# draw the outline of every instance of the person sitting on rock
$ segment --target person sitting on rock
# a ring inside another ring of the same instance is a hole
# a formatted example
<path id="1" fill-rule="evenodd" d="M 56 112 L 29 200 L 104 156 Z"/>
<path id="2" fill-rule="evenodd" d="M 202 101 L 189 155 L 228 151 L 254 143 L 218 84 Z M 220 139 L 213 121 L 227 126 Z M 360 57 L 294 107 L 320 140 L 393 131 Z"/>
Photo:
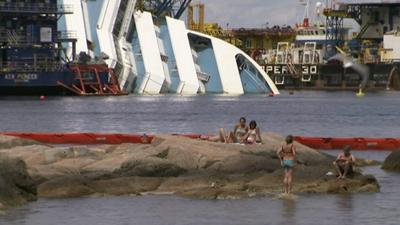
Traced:
<path id="1" fill-rule="evenodd" d="M 354 166 L 356 160 L 354 156 L 351 154 L 351 150 L 349 146 L 345 146 L 345 147 L 342 153 L 338 154 L 337 158 L 336 159 L 333 163 L 334 166 L 338 174 L 338 179 L 345 179 L 347 175 L 352 174 L 353 172 L 353 164 Z"/>
<path id="2" fill-rule="evenodd" d="M 207 138 L 208 141 L 220 142 L 231 143 L 240 143 L 242 139 L 247 133 L 249 129 L 246 123 L 246 118 L 242 117 L 239 120 L 239 121 L 234 127 L 233 131 L 229 133 L 229 136 L 228 136 L 223 128 L 220 128 L 218 136 L 210 137 Z"/>
<path id="3" fill-rule="evenodd" d="M 234 126 L 234 128 L 232 132 L 230 132 L 227 142 L 230 143 L 240 143 L 240 142 L 242 139 L 247 133 L 249 129 L 246 123 L 246 118 L 242 117 L 238 120 L 240 121 Z"/>
<path id="4" fill-rule="evenodd" d="M 262 143 L 262 140 L 260 130 L 257 126 L 257 125 L 256 121 L 252 120 L 249 124 L 249 128 L 246 134 L 242 137 L 240 142 L 245 144 L 249 144 Z"/>
<path id="5" fill-rule="evenodd" d="M 284 171 L 285 169 L 283 182 L 284 186 L 284 193 L 286 194 L 290 194 L 292 189 L 293 172 L 293 168 L 295 163 L 296 153 L 296 148 L 293 143 L 294 139 L 292 135 L 288 135 L 285 140 L 286 143 L 278 150 L 277 154 L 284 169 Z"/>

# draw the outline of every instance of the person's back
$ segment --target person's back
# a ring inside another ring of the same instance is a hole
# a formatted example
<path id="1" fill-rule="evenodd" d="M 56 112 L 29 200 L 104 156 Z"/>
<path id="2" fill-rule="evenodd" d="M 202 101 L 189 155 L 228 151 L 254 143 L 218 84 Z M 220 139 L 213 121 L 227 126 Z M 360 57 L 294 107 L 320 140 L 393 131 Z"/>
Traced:
<path id="1" fill-rule="evenodd" d="M 284 179 L 283 184 L 284 182 L 284 193 L 289 194 L 291 193 L 292 186 L 292 182 L 293 168 L 295 164 L 296 153 L 296 149 L 293 143 L 294 139 L 293 136 L 289 135 L 286 138 L 286 143 L 278 150 L 277 154 L 281 162 L 281 164 L 285 170 Z"/>
<path id="2" fill-rule="evenodd" d="M 291 144 L 285 144 L 282 148 L 281 152 L 283 160 L 294 160 L 294 147 L 293 143 L 289 143 Z"/>

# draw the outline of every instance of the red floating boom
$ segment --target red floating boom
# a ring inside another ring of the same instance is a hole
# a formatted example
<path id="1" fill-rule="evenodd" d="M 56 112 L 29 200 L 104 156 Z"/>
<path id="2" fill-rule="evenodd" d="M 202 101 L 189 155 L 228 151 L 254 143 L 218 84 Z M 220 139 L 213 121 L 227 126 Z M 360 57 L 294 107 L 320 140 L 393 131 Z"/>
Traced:
<path id="1" fill-rule="evenodd" d="M 150 144 L 155 137 L 152 135 L 119 134 L 113 134 L 91 133 L 23 133 L 14 132 L 10 133 L 0 133 L 0 135 L 14 136 L 16 137 L 35 140 L 42 143 L 51 144 L 80 144 L 84 145 L 105 144 L 116 144 L 129 143 L 146 144 Z"/>
<path id="2" fill-rule="evenodd" d="M 308 137 L 296 136 L 295 139 L 297 142 L 315 149 L 331 150 L 334 149 L 342 149 L 346 146 L 350 146 L 354 150 L 400 150 L 400 138 L 339 138 L 317 137 Z"/>
<path id="3" fill-rule="evenodd" d="M 154 135 L 123 134 L 88 133 L 30 133 L 10 132 L 0 133 L 1 135 L 15 136 L 16 137 L 35 140 L 42 143 L 51 144 L 80 144 L 84 145 L 103 144 L 119 144 L 126 143 L 149 144 L 153 141 Z M 341 138 L 319 137 L 310 137 L 296 136 L 295 140 L 300 143 L 315 149 L 329 150 L 336 149 L 342 149 L 346 146 L 350 146 L 354 150 L 400 150 L 400 138 Z M 192 134 L 172 134 L 174 135 L 196 139 L 206 139 L 210 135 Z"/>

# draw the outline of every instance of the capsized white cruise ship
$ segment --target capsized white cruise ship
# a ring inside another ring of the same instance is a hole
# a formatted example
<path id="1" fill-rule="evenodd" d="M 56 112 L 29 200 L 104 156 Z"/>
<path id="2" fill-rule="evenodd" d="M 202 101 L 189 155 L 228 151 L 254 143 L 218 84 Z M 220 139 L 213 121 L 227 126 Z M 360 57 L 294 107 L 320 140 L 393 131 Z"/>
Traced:
<path id="1" fill-rule="evenodd" d="M 89 55 L 95 54 L 99 57 L 103 57 L 108 66 L 114 69 L 119 78 L 120 86 L 123 90 L 140 94 L 160 94 L 171 93 L 185 95 L 193 95 L 203 93 L 225 94 L 238 95 L 251 93 L 256 94 L 263 94 L 267 93 L 280 94 L 273 82 L 262 68 L 248 55 L 236 47 L 220 39 L 186 29 L 185 23 L 181 20 L 167 16 L 156 17 L 149 12 L 137 9 L 138 0 L 110 0 L 96 1 L 62 0 L 79 7 L 79 13 L 71 15 L 66 21 L 67 29 L 75 30 L 74 26 L 79 26 L 78 33 L 79 38 L 85 40 L 79 43 L 77 52 L 85 52 Z M 89 48 L 87 43 L 93 43 L 95 50 Z M 96 23 L 96 29 L 91 28 Z"/>

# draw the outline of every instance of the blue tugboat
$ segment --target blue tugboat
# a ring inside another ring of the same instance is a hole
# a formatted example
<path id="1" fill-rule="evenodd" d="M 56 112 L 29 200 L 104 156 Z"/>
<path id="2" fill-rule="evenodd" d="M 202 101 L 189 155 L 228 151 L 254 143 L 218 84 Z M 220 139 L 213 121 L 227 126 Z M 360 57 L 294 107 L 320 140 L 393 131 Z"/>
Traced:
<path id="1" fill-rule="evenodd" d="M 80 95 L 84 96 L 91 95 L 120 95 L 125 94 L 119 87 L 118 80 L 112 70 L 104 63 L 94 62 L 86 54 L 80 54 L 76 58 L 76 38 L 72 32 L 63 32 L 58 30 L 58 21 L 64 14 L 73 14 L 73 7 L 66 5 L 58 5 L 56 0 L 0 0 L 0 95 Z M 63 45 L 72 45 L 72 60 L 68 62 Z"/>

